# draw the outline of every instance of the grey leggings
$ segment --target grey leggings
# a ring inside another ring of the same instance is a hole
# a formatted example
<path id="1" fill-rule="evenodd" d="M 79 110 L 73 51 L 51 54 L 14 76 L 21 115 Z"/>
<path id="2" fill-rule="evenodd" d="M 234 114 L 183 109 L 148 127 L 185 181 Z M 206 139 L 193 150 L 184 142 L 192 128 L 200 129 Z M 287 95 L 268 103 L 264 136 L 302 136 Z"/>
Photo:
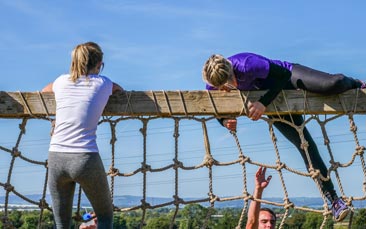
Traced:
<path id="1" fill-rule="evenodd" d="M 49 152 L 48 163 L 49 171 L 48 184 L 52 200 L 52 207 L 57 229 L 69 229 L 71 225 L 72 210 L 74 194 L 76 182 L 79 183 L 89 200 L 98 219 L 98 228 L 108 229 L 113 227 L 113 209 L 110 191 L 109 191 L 107 178 L 105 172 L 99 153 L 75 153 L 53 152 Z"/>

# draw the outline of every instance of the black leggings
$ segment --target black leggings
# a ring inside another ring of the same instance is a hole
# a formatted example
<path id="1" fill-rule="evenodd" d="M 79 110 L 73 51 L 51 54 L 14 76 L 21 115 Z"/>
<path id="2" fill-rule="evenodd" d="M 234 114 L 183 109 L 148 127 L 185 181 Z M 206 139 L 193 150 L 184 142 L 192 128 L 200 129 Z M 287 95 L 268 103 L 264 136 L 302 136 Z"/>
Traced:
<path id="1" fill-rule="evenodd" d="M 287 124 L 283 122 L 274 122 L 274 126 L 297 148 L 300 153 L 305 164 L 307 169 L 309 169 L 309 163 L 305 151 L 301 147 L 301 140 L 299 135 L 296 129 Z M 327 168 L 324 162 L 321 157 L 318 149 L 316 144 L 313 139 L 306 127 L 304 127 L 303 132 L 305 140 L 308 142 L 308 151 L 311 162 L 314 169 L 319 169 L 321 174 L 325 177 L 327 176 Z M 326 181 L 322 181 L 319 179 L 322 189 L 322 191 L 325 195 L 331 202 L 335 199 L 337 199 L 337 195 L 334 189 L 334 186 L 331 180 Z M 282 115 L 281 118 L 289 122 L 293 122 L 295 125 L 300 126 L 304 121 L 302 115 L 286 115 Z M 276 118 L 280 118 L 277 116 L 267 116 L 271 119 Z"/>
<path id="2" fill-rule="evenodd" d="M 360 81 L 342 74 L 331 74 L 312 69 L 308 67 L 297 64 L 293 64 L 292 75 L 289 82 L 287 84 L 284 89 L 301 89 L 316 93 L 329 95 L 341 93 L 351 89 L 359 88 L 362 84 Z M 310 159 L 314 168 L 320 170 L 321 174 L 325 177 L 327 176 L 327 168 L 312 137 L 306 127 L 305 127 L 303 131 L 304 136 L 309 145 L 308 148 Z M 275 122 L 274 125 L 299 151 L 304 161 L 307 168 L 309 168 L 309 163 L 306 157 L 305 151 L 301 147 L 301 140 L 297 131 L 293 127 L 282 122 Z M 331 202 L 337 197 L 332 180 L 320 181 L 323 192 Z M 292 115 L 292 119 L 297 126 L 302 125 L 304 121 L 302 115 Z M 291 122 L 291 117 L 288 115 L 282 115 L 281 118 Z M 272 119 L 279 116 L 267 116 Z"/>
<path id="3" fill-rule="evenodd" d="M 284 89 L 302 89 L 311 92 L 328 95 L 332 95 L 341 93 L 351 89 L 360 88 L 362 83 L 362 82 L 358 80 L 351 77 L 346 76 L 342 74 L 331 74 L 313 69 L 299 64 L 293 64 L 292 73 L 290 80 L 287 84 Z"/>

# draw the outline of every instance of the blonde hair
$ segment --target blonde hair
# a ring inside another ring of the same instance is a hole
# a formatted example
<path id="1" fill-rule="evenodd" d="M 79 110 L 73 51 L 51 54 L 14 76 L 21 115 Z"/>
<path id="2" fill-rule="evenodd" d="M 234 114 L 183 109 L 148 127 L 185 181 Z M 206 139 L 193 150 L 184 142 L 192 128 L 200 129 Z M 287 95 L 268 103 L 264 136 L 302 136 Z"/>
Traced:
<path id="1" fill-rule="evenodd" d="M 214 54 L 208 59 L 204 65 L 202 72 L 202 76 L 203 80 L 212 86 L 217 87 L 219 87 L 226 83 L 227 81 L 233 77 L 233 70 L 231 62 L 229 60 L 218 54 Z"/>
<path id="2" fill-rule="evenodd" d="M 87 76 L 93 70 L 94 70 L 98 63 L 102 62 L 103 58 L 103 53 L 99 45 L 93 42 L 85 42 L 87 43 L 80 44 L 76 46 L 72 52 L 71 58 L 72 57 L 70 69 L 70 78 L 74 83 L 80 76 L 84 75 Z"/>

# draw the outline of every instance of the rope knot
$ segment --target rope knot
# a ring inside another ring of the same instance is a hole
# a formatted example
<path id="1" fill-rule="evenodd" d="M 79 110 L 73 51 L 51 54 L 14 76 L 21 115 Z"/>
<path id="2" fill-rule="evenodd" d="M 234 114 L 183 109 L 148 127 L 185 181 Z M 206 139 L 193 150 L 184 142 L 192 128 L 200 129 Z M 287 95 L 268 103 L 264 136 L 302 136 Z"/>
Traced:
<path id="1" fill-rule="evenodd" d="M 147 171 L 151 171 L 151 166 L 145 163 L 140 163 L 142 164 L 141 169 L 143 173 L 146 173 Z"/>
<path id="2" fill-rule="evenodd" d="M 290 202 L 284 205 L 285 210 L 286 209 L 293 208 L 294 206 L 295 205 L 291 202 Z"/>
<path id="3" fill-rule="evenodd" d="M 363 146 L 357 146 L 356 149 L 356 155 L 361 156 L 364 154 L 365 147 Z"/>
<path id="4" fill-rule="evenodd" d="M 176 159 L 173 159 L 174 163 L 173 167 L 176 171 L 178 168 L 182 168 L 183 167 L 183 163 L 180 161 Z"/>
<path id="5" fill-rule="evenodd" d="M 40 199 L 39 206 L 38 204 L 39 208 L 43 209 L 48 208 L 48 205 L 45 199 Z"/>
<path id="6" fill-rule="evenodd" d="M 278 160 L 276 170 L 279 171 L 287 166 L 286 165 L 286 164 L 282 162 L 279 162 Z"/>
<path id="7" fill-rule="evenodd" d="M 306 149 L 307 149 L 309 145 L 307 141 L 305 141 L 305 142 L 301 144 L 301 149 L 305 150 Z"/>
<path id="8" fill-rule="evenodd" d="M 220 198 L 212 193 L 209 193 L 210 201 L 210 203 L 214 203 L 215 201 L 219 201 L 220 199 Z"/>
<path id="9" fill-rule="evenodd" d="M 19 148 L 14 147 L 12 150 L 11 156 L 12 154 L 13 157 L 17 157 L 21 155 L 21 152 L 17 149 Z"/>
<path id="10" fill-rule="evenodd" d="M 177 138 L 181 135 L 178 133 L 174 133 L 173 136 L 175 138 Z"/>
<path id="11" fill-rule="evenodd" d="M 119 170 L 116 168 L 110 168 L 108 172 L 108 176 L 109 175 L 112 177 L 114 177 L 118 175 L 119 174 Z"/>
<path id="12" fill-rule="evenodd" d="M 204 161 L 203 162 L 206 167 L 211 167 L 216 164 L 217 164 L 217 161 L 210 155 L 206 154 L 204 158 Z"/>
<path id="13" fill-rule="evenodd" d="M 332 211 L 330 210 L 326 210 L 323 212 L 323 216 L 326 217 L 332 215 Z"/>
<path id="14" fill-rule="evenodd" d="M 175 195 L 173 195 L 174 201 L 174 205 L 178 206 L 179 204 L 183 203 L 183 199 L 179 198 L 179 196 Z"/>
<path id="15" fill-rule="evenodd" d="M 244 201 L 253 200 L 253 196 L 252 195 L 248 195 L 248 192 L 247 194 L 244 198 Z"/>
<path id="16" fill-rule="evenodd" d="M 312 169 L 309 171 L 312 178 L 314 179 L 318 177 L 319 177 L 320 173 L 320 170 L 315 169 L 317 170 Z"/>
<path id="17" fill-rule="evenodd" d="M 352 204 L 353 198 L 354 200 L 353 196 L 350 196 L 350 197 L 346 199 L 345 203 L 347 206 L 351 206 Z M 344 199 L 343 197 L 342 199 Z"/>
<path id="18" fill-rule="evenodd" d="M 350 131 L 355 132 L 357 131 L 357 126 L 356 125 L 352 125 L 350 128 Z"/>
<path id="19" fill-rule="evenodd" d="M 240 162 L 238 162 L 242 165 L 243 165 L 247 162 L 250 162 L 250 158 L 245 156 L 241 154 L 242 155 L 239 155 Z"/>
<path id="20" fill-rule="evenodd" d="M 340 167 L 341 164 L 338 162 L 336 162 L 332 160 L 330 162 L 331 166 L 330 170 L 336 171 L 335 170 L 339 167 Z"/>
<path id="21" fill-rule="evenodd" d="M 286 209 L 293 208 L 294 206 L 294 204 L 290 201 L 289 200 L 287 197 L 286 199 L 284 199 L 285 204 L 284 207 Z"/>
<path id="22" fill-rule="evenodd" d="M 329 207 L 327 203 L 324 203 L 323 206 L 324 209 L 328 209 L 328 207 Z"/>
<path id="23" fill-rule="evenodd" d="M 330 142 L 329 138 L 325 138 L 324 141 L 324 145 L 328 145 Z"/>
<path id="24" fill-rule="evenodd" d="M 151 205 L 144 200 L 146 199 L 141 199 L 141 204 L 142 202 L 141 207 L 144 211 L 145 210 L 152 207 L 151 206 Z"/>
<path id="25" fill-rule="evenodd" d="M 5 183 L 4 185 L 4 189 L 8 192 L 12 192 L 14 190 L 14 186 L 13 186 L 9 183 Z"/>

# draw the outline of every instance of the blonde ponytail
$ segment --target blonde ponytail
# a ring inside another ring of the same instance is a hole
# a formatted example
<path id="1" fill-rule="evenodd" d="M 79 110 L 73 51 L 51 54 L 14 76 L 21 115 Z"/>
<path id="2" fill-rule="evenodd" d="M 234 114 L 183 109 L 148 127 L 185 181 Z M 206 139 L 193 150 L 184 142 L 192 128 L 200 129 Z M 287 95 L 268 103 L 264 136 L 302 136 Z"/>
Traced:
<path id="1" fill-rule="evenodd" d="M 76 82 L 79 77 L 85 75 L 83 76 L 87 76 L 93 70 L 97 67 L 98 63 L 102 62 L 103 58 L 103 53 L 99 45 L 93 42 L 88 42 L 86 43 L 77 45 L 72 52 L 71 57 L 72 57 L 70 69 L 70 79 L 74 82 Z"/>

